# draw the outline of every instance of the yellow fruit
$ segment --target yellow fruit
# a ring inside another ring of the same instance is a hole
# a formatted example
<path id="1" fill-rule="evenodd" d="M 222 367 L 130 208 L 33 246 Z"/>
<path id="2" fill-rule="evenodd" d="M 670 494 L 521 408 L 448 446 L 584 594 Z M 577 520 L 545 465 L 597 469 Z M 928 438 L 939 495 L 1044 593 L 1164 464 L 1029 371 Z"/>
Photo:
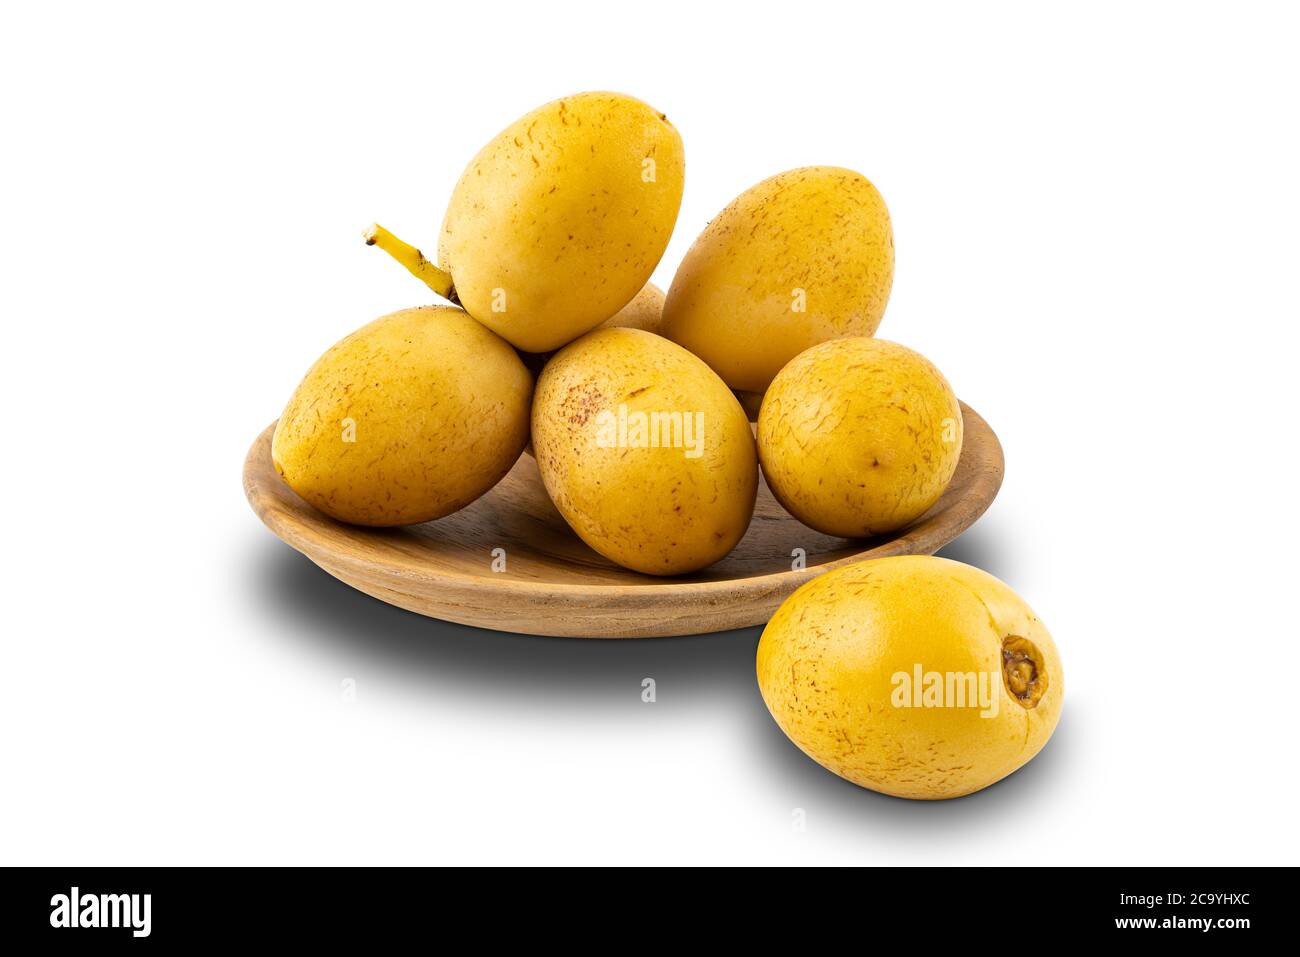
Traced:
<path id="1" fill-rule="evenodd" d="M 521 350 L 539 353 L 556 349 L 615 315 L 642 289 L 661 258 L 676 220 L 684 182 L 684 155 L 680 136 L 664 115 L 639 100 L 614 92 L 582 93 L 543 105 L 508 127 L 483 148 L 465 170 L 451 197 L 439 239 L 439 267 L 380 227 L 371 227 L 366 240 L 387 250 L 438 293 L 462 305 L 473 316 Z"/>
<path id="2" fill-rule="evenodd" d="M 764 397 L 758 420 L 757 439 L 763 471 L 774 497 L 796 518 L 820 532 L 846 537 L 868 537 L 901 529 L 923 515 L 938 500 L 955 472 L 962 446 L 962 415 L 957 397 L 938 369 L 917 352 L 884 340 L 858 337 L 832 340 L 804 351 L 781 370 Z"/>
<path id="3" fill-rule="evenodd" d="M 776 374 L 793 356 L 820 342 L 842 336 L 872 336 L 880 324 L 891 290 L 894 262 L 892 231 L 888 212 L 880 194 L 866 178 L 853 171 L 835 167 L 809 167 L 781 173 L 747 190 L 711 221 L 684 258 L 667 295 L 662 333 L 704 359 L 734 389 L 762 393 Z"/>
<path id="4" fill-rule="evenodd" d="M 858 785 L 895 796 L 918 799 L 954 798 L 979 790 L 1011 774 L 1034 757 L 1051 737 L 1061 710 L 1065 683 L 1056 647 L 1047 629 L 1012 589 L 984 571 L 956 562 L 925 556 L 905 556 L 862 562 L 824 574 L 805 584 L 781 605 L 762 633 L 757 656 L 757 680 L 766 705 L 785 734 L 819 764 Z"/>
<path id="5" fill-rule="evenodd" d="M 539 378 L 532 413 L 533 448 L 545 488 L 567 522 L 588 545 L 612 561 L 636 571 L 660 575 L 680 574 L 703 567 L 726 555 L 746 532 L 754 506 L 758 476 L 754 443 L 748 421 L 733 394 L 701 360 L 666 339 L 636 328 L 596 329 L 556 354 Z"/>
<path id="6" fill-rule="evenodd" d="M 423 522 L 455 512 L 487 491 L 509 471 L 527 441 L 532 378 L 509 344 L 457 308 L 429 306 L 404 310 L 379 318 L 338 342 L 311 367 L 277 423 L 272 442 L 272 458 L 277 471 L 298 495 L 331 517 L 356 524 L 386 526 Z"/>
<path id="7" fill-rule="evenodd" d="M 635 297 L 615 315 L 603 323 L 599 328 L 635 328 L 659 334 L 665 297 L 664 292 L 652 283 L 648 283 Z"/>

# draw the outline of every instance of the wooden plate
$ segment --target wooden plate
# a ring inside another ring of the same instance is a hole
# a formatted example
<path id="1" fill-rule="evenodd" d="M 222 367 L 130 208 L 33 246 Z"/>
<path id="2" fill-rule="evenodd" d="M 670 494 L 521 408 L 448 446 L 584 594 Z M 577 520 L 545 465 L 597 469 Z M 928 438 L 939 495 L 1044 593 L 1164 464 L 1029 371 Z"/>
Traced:
<path id="1" fill-rule="evenodd" d="M 754 517 L 747 534 L 728 557 L 689 577 L 657 578 L 622 569 L 591 550 L 568 527 L 546 495 L 534 459 L 525 453 L 498 486 L 463 510 L 432 523 L 393 529 L 371 529 L 339 523 L 304 503 L 276 474 L 269 455 L 274 422 L 256 439 L 245 461 L 244 487 L 253 509 L 275 534 L 337 578 L 378 599 L 424 615 L 490 629 L 541 635 L 620 638 L 694 634 L 764 624 L 778 605 L 800 585 L 823 572 L 857 560 L 901 554 L 932 554 L 974 523 L 992 502 L 1002 482 L 1004 461 L 999 440 L 985 421 L 964 403 L 964 445 L 957 472 L 941 500 L 913 526 L 887 538 L 853 541 L 822 535 L 799 523 L 777 504 L 764 483 L 760 485 Z M 506 570 L 493 572 L 493 549 L 504 549 Z M 792 571 L 795 549 L 804 549 L 807 567 Z"/>

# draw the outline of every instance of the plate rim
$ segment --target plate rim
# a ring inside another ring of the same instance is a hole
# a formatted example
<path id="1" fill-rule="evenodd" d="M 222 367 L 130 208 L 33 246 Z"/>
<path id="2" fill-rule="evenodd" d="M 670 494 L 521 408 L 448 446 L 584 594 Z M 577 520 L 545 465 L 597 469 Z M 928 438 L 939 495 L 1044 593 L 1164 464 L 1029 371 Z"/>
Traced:
<path id="1" fill-rule="evenodd" d="M 643 575 L 644 583 L 544 582 L 483 577 L 421 564 L 418 559 L 397 560 L 397 556 L 375 559 L 353 553 L 342 558 L 349 565 L 399 577 L 419 584 L 471 588 L 480 597 L 513 597 L 525 592 L 533 596 L 575 597 L 599 595 L 626 598 L 633 594 L 649 599 L 695 592 L 717 595 L 725 593 L 743 597 L 746 592 L 764 593 L 793 584 L 797 587 L 828 571 L 854 563 L 895 554 L 931 554 L 969 529 L 989 508 L 999 492 L 1005 475 L 1005 457 L 999 438 L 983 417 L 963 401 L 961 406 L 966 434 L 973 430 L 982 434 L 982 459 L 969 491 L 960 501 L 975 501 L 978 507 L 966 510 L 953 521 L 951 506 L 869 549 L 798 570 L 791 569 L 705 581 L 683 581 L 675 577 Z M 245 458 L 243 472 L 245 494 L 254 512 L 277 537 L 320 565 L 311 549 L 333 555 L 336 549 L 267 492 L 257 475 L 263 451 L 270 443 L 277 419 L 256 436 Z M 321 520 L 343 528 L 365 532 L 376 531 L 366 526 L 353 526 L 320 513 Z M 926 541 L 926 532 L 937 532 L 933 541 Z M 284 489 L 292 490 L 276 476 Z"/>

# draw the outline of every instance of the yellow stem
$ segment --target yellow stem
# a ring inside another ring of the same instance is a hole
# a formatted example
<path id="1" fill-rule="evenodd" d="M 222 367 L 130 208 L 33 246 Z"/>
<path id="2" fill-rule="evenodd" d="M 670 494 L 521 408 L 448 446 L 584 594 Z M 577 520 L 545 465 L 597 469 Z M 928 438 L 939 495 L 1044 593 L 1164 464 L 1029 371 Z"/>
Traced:
<path id="1" fill-rule="evenodd" d="M 451 275 L 440 269 L 426 258 L 420 250 L 402 241 L 380 225 L 374 223 L 363 234 L 366 244 L 377 246 L 386 252 L 440 296 L 453 302 L 458 302 Z"/>

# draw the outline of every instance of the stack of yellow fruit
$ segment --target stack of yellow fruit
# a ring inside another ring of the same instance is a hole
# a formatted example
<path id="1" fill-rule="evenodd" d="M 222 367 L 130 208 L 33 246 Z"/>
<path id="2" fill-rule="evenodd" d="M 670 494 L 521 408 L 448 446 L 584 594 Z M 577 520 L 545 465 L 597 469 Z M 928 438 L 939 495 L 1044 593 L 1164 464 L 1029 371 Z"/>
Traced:
<path id="1" fill-rule="evenodd" d="M 775 498 L 799 521 L 831 536 L 870 537 L 907 528 L 936 503 L 955 472 L 962 445 L 962 412 L 952 388 L 933 363 L 901 345 L 872 338 L 884 314 L 893 279 L 894 251 L 890 217 L 880 193 L 862 174 L 832 166 L 782 172 L 745 191 L 711 221 L 690 249 L 666 295 L 648 282 L 672 235 L 684 188 L 682 138 L 662 113 L 629 96 L 596 91 L 547 103 L 503 130 L 472 159 L 454 190 L 440 232 L 436 263 L 377 225 L 365 234 L 449 303 L 408 309 L 377 319 L 333 346 L 308 372 L 276 425 L 271 454 L 278 473 L 310 505 L 343 522 L 384 527 L 435 520 L 468 505 L 504 477 L 530 442 L 545 489 L 576 535 L 610 561 L 649 575 L 678 575 L 703 568 L 729 553 L 749 528 L 761 470 Z M 818 762 L 860 784 L 904 797 L 950 797 L 976 790 L 1017 769 L 1048 740 L 1057 719 L 1063 689 L 1058 658 L 1046 629 L 1005 585 L 968 566 L 922 557 L 866 562 L 814 580 L 793 595 L 767 625 L 759 650 L 759 687 L 782 729 Z M 894 676 L 995 675 L 997 700 L 978 694 L 977 707 L 927 703 L 926 693 L 893 694 Z"/>

